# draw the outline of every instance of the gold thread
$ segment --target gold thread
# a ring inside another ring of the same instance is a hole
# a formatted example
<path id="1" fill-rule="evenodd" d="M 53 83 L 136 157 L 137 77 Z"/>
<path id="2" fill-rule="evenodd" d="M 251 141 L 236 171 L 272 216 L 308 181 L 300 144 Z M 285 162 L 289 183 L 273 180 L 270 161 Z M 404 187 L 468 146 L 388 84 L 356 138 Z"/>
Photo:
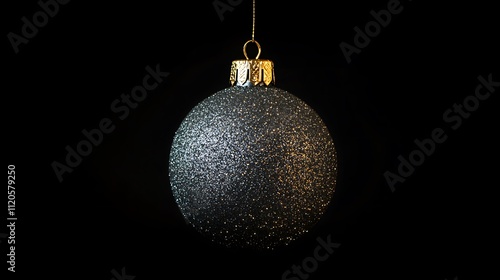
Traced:
<path id="1" fill-rule="evenodd" d="M 243 46 L 243 53 L 246 59 L 244 60 L 234 60 L 231 65 L 230 82 L 231 86 L 245 86 L 250 84 L 254 86 L 268 86 L 271 84 L 275 84 L 275 80 L 274 65 L 272 61 L 268 60 L 259 59 L 261 52 L 261 46 L 255 39 L 255 0 L 253 0 L 252 11 L 252 39 L 245 42 Z M 246 49 L 249 43 L 255 43 L 258 49 L 258 53 L 254 59 L 249 59 Z"/>
<path id="2" fill-rule="evenodd" d="M 254 35 L 255 33 L 255 0 L 253 0 L 252 9 L 252 41 L 255 41 Z"/>

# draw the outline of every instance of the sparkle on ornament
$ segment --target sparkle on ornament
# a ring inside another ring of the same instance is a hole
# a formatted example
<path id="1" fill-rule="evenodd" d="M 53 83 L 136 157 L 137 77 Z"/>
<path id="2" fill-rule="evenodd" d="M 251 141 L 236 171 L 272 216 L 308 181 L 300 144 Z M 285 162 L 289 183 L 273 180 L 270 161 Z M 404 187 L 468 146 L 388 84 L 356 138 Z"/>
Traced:
<path id="1" fill-rule="evenodd" d="M 305 103 L 290 93 L 275 87 L 246 87 L 238 86 L 222 90 L 204 100 L 193 109 L 184 120 L 175 135 L 170 154 L 169 174 L 173 194 L 184 218 L 199 231 L 219 243 L 232 247 L 273 248 L 287 244 L 301 235 L 317 223 L 329 204 L 336 185 L 337 165 L 335 147 L 327 128 L 319 116 Z"/>

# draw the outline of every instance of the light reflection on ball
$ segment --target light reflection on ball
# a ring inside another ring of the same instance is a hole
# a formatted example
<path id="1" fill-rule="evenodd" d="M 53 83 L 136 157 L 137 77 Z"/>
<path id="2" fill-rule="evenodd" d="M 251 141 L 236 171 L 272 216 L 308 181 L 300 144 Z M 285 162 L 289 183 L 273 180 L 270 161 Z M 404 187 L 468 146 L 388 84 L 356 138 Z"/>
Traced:
<path id="1" fill-rule="evenodd" d="M 336 181 L 336 153 L 333 141 L 321 118 L 305 103 L 290 93 L 275 87 L 245 87 L 237 86 L 222 90 L 204 100 L 190 111 L 176 132 L 170 152 L 169 173 L 173 195 L 185 219 L 199 231 L 216 242 L 231 247 L 273 248 L 287 244 L 300 236 L 317 223 L 328 206 L 334 192 Z"/>

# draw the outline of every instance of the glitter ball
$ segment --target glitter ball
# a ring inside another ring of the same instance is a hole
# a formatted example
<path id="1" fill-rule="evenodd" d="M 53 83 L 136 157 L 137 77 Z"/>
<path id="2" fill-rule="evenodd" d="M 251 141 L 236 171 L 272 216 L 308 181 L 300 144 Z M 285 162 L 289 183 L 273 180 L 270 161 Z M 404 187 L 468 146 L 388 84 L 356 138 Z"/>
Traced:
<path id="1" fill-rule="evenodd" d="M 275 87 L 252 86 L 248 87 L 236 86 L 222 90 L 207 98 L 193 108 L 181 124 L 174 137 L 169 160 L 169 176 L 173 194 L 183 216 L 195 229 L 215 242 L 229 247 L 270 249 L 289 244 L 313 227 L 319 220 L 330 203 L 335 189 L 337 160 L 334 143 L 323 121 L 308 105 L 294 95 Z"/>

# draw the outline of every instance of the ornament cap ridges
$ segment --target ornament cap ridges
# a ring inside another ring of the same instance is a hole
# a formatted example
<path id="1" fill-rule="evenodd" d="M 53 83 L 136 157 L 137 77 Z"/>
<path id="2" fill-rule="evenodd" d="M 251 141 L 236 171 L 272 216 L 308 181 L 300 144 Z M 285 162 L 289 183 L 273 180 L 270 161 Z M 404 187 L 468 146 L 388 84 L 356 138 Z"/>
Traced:
<path id="1" fill-rule="evenodd" d="M 231 65 L 230 82 L 231 86 L 268 86 L 271 84 L 275 85 L 274 64 L 272 61 L 264 59 L 259 59 L 261 51 L 261 45 L 255 40 L 253 39 L 246 42 L 243 47 L 243 53 L 246 59 L 242 60 L 234 60 Z M 246 48 L 249 43 L 253 43 L 257 46 L 258 52 L 255 59 L 249 59 L 246 50 Z"/>
<path id="2" fill-rule="evenodd" d="M 230 82 L 231 86 L 247 86 L 251 85 L 256 86 L 267 86 L 275 84 L 274 64 L 271 60 L 259 59 L 244 59 L 242 60 L 234 60 L 231 65 Z"/>

